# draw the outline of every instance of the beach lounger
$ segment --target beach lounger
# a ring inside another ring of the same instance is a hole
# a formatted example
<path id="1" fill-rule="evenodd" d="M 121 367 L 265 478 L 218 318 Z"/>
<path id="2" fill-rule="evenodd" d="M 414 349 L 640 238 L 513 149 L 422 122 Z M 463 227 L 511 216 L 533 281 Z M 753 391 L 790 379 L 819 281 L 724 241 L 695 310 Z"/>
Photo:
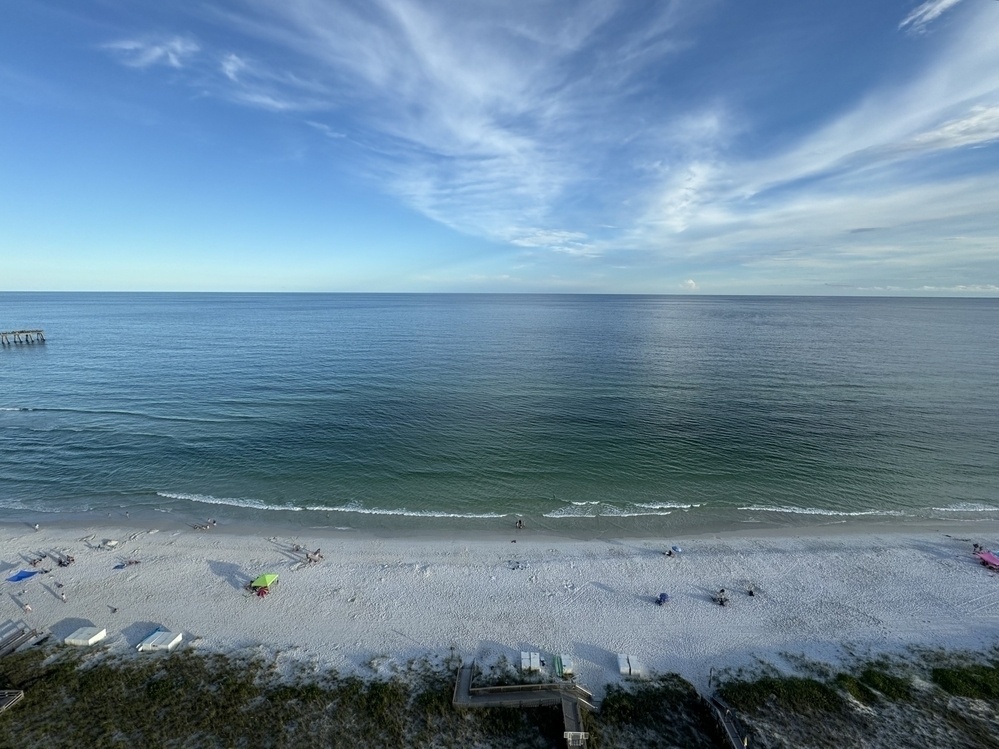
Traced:
<path id="1" fill-rule="evenodd" d="M 630 676 L 635 679 L 644 679 L 646 675 L 646 670 L 644 664 L 634 656 L 628 656 Z"/>
<path id="2" fill-rule="evenodd" d="M 166 631 L 158 628 L 137 645 L 138 652 L 161 651 L 171 651 L 181 643 L 182 639 L 182 633 L 175 633 Z"/>
<path id="3" fill-rule="evenodd" d="M 574 663 L 572 657 L 567 654 L 559 654 L 555 656 L 554 660 L 556 672 L 561 678 L 568 678 L 573 676 L 574 672 Z"/>
<path id="4" fill-rule="evenodd" d="M 619 671 L 622 676 L 638 679 L 644 679 L 646 675 L 646 671 L 644 665 L 639 659 L 634 656 L 625 654 L 618 654 L 618 659 Z"/>
<path id="5" fill-rule="evenodd" d="M 78 629 L 64 639 L 65 644 L 84 647 L 92 645 L 106 638 L 107 634 L 106 628 L 88 627 L 83 627 Z"/>

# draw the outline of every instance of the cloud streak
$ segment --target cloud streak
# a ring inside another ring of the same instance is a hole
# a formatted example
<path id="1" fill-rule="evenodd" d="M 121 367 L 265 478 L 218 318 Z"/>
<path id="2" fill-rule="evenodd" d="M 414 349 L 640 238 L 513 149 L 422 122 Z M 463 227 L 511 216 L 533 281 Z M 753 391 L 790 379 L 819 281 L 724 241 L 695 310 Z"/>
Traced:
<path id="1" fill-rule="evenodd" d="M 191 38 L 183 36 L 121 40 L 105 44 L 104 48 L 112 53 L 125 65 L 137 68 L 145 68 L 161 65 L 177 69 L 184 68 L 200 50 L 200 45 Z"/>
<path id="2" fill-rule="evenodd" d="M 899 25 L 899 29 L 907 29 L 916 33 L 923 33 L 927 26 L 947 11 L 963 0 L 928 0 L 914 9 Z"/>
<path id="3" fill-rule="evenodd" d="M 192 84 L 239 105 L 295 116 L 316 135 L 358 148 L 366 177 L 422 214 L 462 232 L 576 263 L 617 262 L 622 251 L 645 253 L 667 267 L 732 262 L 743 268 L 856 268 L 871 264 L 923 266 L 935 257 L 928 246 L 969 226 L 972 240 L 954 243 L 952 251 L 982 269 L 981 247 L 998 234 L 987 200 L 997 200 L 995 155 L 956 174 L 953 157 L 969 149 L 992 150 L 999 141 L 999 18 L 993 7 L 965 7 L 935 34 L 922 33 L 961 0 L 930 0 L 913 9 L 891 33 L 919 50 L 918 63 L 880 78 L 871 75 L 852 100 L 839 102 L 800 131 L 767 148 L 749 146 L 765 136 L 745 101 L 752 92 L 727 90 L 723 78 L 687 88 L 675 65 L 701 43 L 714 4 L 675 0 L 627 5 L 611 0 L 462 3 L 443 0 L 249 0 L 238 5 L 214 5 L 213 22 L 230 33 L 230 48 L 205 49 L 188 34 L 105 45 L 125 66 L 190 70 Z"/>

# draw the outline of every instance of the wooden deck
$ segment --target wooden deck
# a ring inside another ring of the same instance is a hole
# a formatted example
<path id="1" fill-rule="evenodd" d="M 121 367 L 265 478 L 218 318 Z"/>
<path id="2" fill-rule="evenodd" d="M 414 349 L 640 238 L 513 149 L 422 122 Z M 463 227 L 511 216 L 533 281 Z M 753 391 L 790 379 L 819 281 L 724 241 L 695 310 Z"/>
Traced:
<path id="1" fill-rule="evenodd" d="M 23 330 L 0 331 L 0 345 L 23 344 L 32 344 L 36 342 L 45 343 L 44 330 L 40 329 L 25 329 Z"/>
<path id="2" fill-rule="evenodd" d="M 563 714 L 564 734 L 568 747 L 584 747 L 588 735 L 583 730 L 581 706 L 593 710 L 592 694 L 580 686 L 561 682 L 493 687 L 471 687 L 475 662 L 464 664 L 459 670 L 454 690 L 453 703 L 458 708 L 485 708 L 492 707 L 515 708 L 530 708 L 548 706 L 560 706 Z"/>

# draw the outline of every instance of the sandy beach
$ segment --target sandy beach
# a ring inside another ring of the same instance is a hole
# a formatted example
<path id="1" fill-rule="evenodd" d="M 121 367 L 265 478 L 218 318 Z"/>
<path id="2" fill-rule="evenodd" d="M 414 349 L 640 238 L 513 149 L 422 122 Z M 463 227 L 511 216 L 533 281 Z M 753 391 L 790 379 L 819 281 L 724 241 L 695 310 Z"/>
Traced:
<path id="1" fill-rule="evenodd" d="M 279 653 L 280 662 L 306 661 L 354 673 L 386 673 L 412 657 L 455 653 L 489 662 L 503 656 L 518 663 L 521 650 L 571 654 L 580 681 L 595 690 L 619 679 L 617 653 L 633 655 L 651 671 L 678 673 L 705 690 L 711 673 L 753 664 L 759 657 L 780 666 L 783 653 L 834 661 L 852 653 L 896 652 L 910 645 L 979 649 L 994 645 L 999 631 L 999 576 L 980 566 L 972 556 L 972 542 L 992 546 L 996 528 L 979 524 L 921 530 L 803 531 L 752 536 L 735 534 L 657 540 L 629 539 L 575 540 L 534 535 L 530 528 L 462 540 L 365 537 L 347 532 L 245 534 L 219 525 L 205 531 L 187 527 L 138 528 L 0 525 L 0 563 L 4 589 L 0 605 L 0 622 L 23 621 L 63 638 L 80 626 L 106 627 L 111 650 L 127 652 L 158 626 L 184 633 L 184 646 L 213 651 Z M 267 598 L 254 597 L 244 586 L 265 571 L 279 573 L 280 581 Z M 44 571 L 20 582 L 7 581 L 20 570 Z M 321 549 L 322 561 L 307 564 L 304 551 Z M 53 559 L 56 554 L 73 556 L 73 564 L 60 568 Z M 711 599 L 724 587 L 730 602 L 722 607 Z M 683 550 L 670 558 L 663 553 L 674 543 Z M 664 606 L 654 604 L 662 591 L 671 597 Z"/>

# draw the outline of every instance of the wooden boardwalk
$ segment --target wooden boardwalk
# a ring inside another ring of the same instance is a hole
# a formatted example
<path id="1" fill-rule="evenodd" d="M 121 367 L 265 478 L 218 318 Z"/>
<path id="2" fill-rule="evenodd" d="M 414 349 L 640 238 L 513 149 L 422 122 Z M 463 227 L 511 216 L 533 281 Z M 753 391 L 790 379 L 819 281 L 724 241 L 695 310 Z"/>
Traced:
<path id="1" fill-rule="evenodd" d="M 743 749 L 748 746 L 748 736 L 742 736 L 736 721 L 733 709 L 718 696 L 713 695 L 706 700 L 712 709 L 725 735 L 729 745 L 733 749 Z"/>
<path id="2" fill-rule="evenodd" d="M 23 690 L 0 690 L 0 713 L 5 711 L 23 698 L 24 694 Z"/>
<path id="3" fill-rule="evenodd" d="M 26 329 L 24 330 L 0 331 L 0 345 L 23 344 L 32 344 L 36 342 L 45 343 L 44 330 L 40 329 Z"/>
<path id="4" fill-rule="evenodd" d="M 581 707 L 593 709 L 592 694 L 580 686 L 558 682 L 550 683 L 489 687 L 471 687 L 474 668 L 474 662 L 462 665 L 457 676 L 452 704 L 460 708 L 485 708 L 492 707 L 515 708 L 531 708 L 547 706 L 561 706 L 564 724 L 564 736 L 568 747 L 584 747 L 588 736 L 583 729 Z"/>

